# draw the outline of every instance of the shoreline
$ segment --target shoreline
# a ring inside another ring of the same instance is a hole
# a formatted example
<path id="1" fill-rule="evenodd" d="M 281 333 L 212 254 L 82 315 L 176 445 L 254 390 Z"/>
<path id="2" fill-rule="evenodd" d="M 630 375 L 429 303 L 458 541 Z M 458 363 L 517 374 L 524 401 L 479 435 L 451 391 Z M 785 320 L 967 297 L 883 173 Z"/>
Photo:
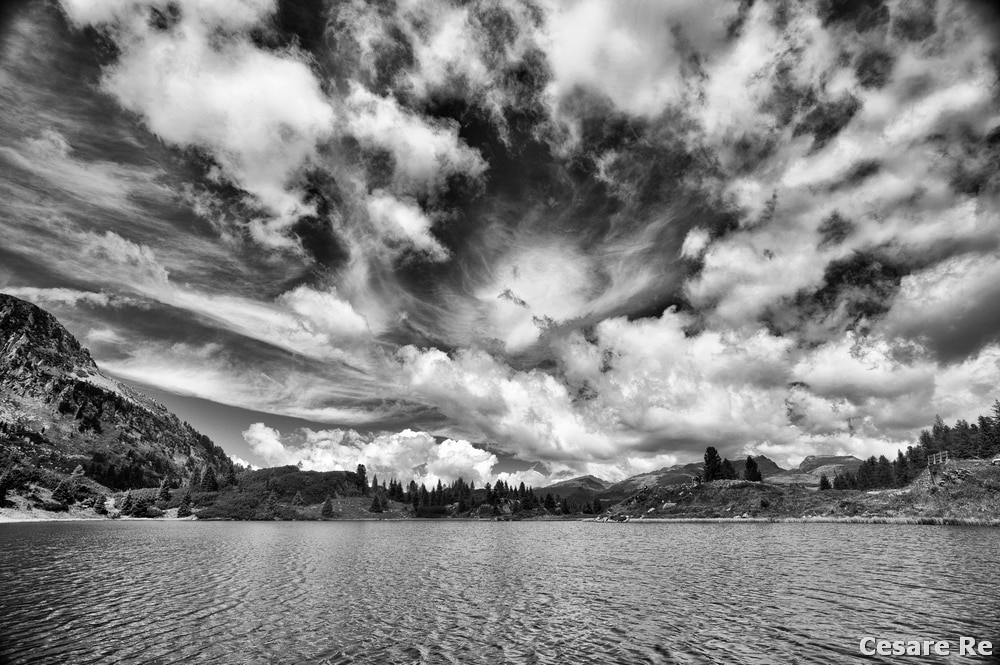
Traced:
<path id="1" fill-rule="evenodd" d="M 619 520 L 603 518 L 499 520 L 525 522 L 584 522 L 609 524 L 670 523 L 738 524 L 744 523 L 767 524 L 872 524 L 926 526 L 967 526 L 1000 527 L 1000 519 L 949 517 L 910 517 L 888 516 L 845 517 L 823 516 L 803 516 L 799 517 L 729 517 L 709 518 L 687 517 L 665 518 L 637 518 L 626 520 Z M 31 512 L 6 509 L 0 509 L 0 524 L 63 522 L 101 522 L 105 521 L 126 522 L 166 522 L 193 521 L 206 522 L 223 521 L 228 522 L 241 520 L 202 520 L 194 516 L 181 518 L 171 517 L 145 518 L 124 517 L 114 518 L 82 513 L 73 514 L 40 512 L 37 516 Z M 498 520 L 488 519 L 458 518 L 428 519 L 412 518 L 403 520 L 397 519 L 344 518 L 325 520 L 249 520 L 257 521 L 354 522 L 397 522 L 401 521 L 448 522 L 492 522 Z"/>
<path id="2" fill-rule="evenodd" d="M 889 516 L 848 517 L 822 516 L 803 516 L 801 517 L 731 517 L 709 518 L 686 517 L 668 518 L 637 518 L 626 520 L 603 519 L 595 518 L 583 521 L 617 524 L 650 523 L 718 523 L 722 524 L 755 523 L 821 523 L 911 525 L 918 526 L 973 526 L 1000 527 L 1000 519 L 989 519 L 969 517 L 911 517 Z"/>

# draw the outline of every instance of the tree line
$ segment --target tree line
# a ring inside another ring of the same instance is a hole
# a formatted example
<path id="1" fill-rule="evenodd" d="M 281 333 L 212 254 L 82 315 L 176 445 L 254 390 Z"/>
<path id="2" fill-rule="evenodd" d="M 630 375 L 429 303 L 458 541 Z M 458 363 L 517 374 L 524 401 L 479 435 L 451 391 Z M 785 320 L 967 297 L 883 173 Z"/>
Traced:
<path id="1" fill-rule="evenodd" d="M 461 477 L 446 485 L 440 480 L 429 489 L 423 482 L 419 486 L 412 480 L 405 485 L 394 478 L 380 486 L 375 476 L 371 488 L 365 488 L 363 493 L 373 495 L 370 512 L 382 512 L 388 508 L 388 500 L 410 505 L 417 516 L 438 516 L 446 514 L 453 508 L 455 513 L 460 514 L 474 511 L 486 504 L 497 513 L 505 505 L 514 514 L 542 509 L 552 514 L 598 513 L 604 510 L 599 497 L 582 505 L 573 504 L 566 499 L 551 493 L 539 496 L 533 488 L 521 482 L 516 487 L 501 479 L 494 484 L 488 483 L 478 492 L 474 481 L 466 481 Z M 364 478 L 363 465 L 359 465 L 358 477 Z"/>
<path id="2" fill-rule="evenodd" d="M 891 460 L 884 455 L 864 460 L 855 472 L 844 471 L 835 475 L 832 480 L 825 474 L 821 476 L 819 488 L 823 490 L 868 490 L 905 487 L 927 468 L 929 455 L 947 451 L 952 459 L 990 459 L 1000 455 L 1000 400 L 995 400 L 991 415 L 980 415 L 973 424 L 961 418 L 952 426 L 947 425 L 938 414 L 931 428 L 922 430 L 915 445 L 909 445 L 905 451 L 899 450 L 895 459 Z M 738 472 L 735 465 L 726 458 L 722 458 L 713 446 L 706 449 L 704 460 L 704 469 L 698 480 L 706 482 L 729 479 L 762 480 L 759 468 L 753 457 L 747 457 L 742 473 Z"/>
<path id="3" fill-rule="evenodd" d="M 702 482 L 710 482 L 716 480 L 739 480 L 740 476 L 734 464 L 726 458 L 721 458 L 715 447 L 709 446 L 706 450 L 704 457 L 704 465 L 702 473 L 697 479 Z M 742 476 L 746 480 L 756 482 L 763 481 L 759 466 L 752 456 L 748 456 L 744 462 Z"/>

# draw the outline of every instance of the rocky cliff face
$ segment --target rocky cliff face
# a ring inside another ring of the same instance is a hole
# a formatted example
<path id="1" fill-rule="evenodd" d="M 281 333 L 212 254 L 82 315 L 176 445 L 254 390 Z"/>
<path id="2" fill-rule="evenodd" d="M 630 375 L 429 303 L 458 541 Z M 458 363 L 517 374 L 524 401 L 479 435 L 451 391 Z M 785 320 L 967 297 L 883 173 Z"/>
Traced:
<path id="1" fill-rule="evenodd" d="M 86 475 L 107 486 L 120 489 L 156 485 L 165 477 L 182 482 L 198 468 L 213 467 L 217 474 L 227 472 L 232 464 L 225 452 L 155 401 L 102 373 L 89 353 L 54 317 L 31 303 L 0 293 L 0 449 L 25 464 L 66 472 L 82 465 Z"/>

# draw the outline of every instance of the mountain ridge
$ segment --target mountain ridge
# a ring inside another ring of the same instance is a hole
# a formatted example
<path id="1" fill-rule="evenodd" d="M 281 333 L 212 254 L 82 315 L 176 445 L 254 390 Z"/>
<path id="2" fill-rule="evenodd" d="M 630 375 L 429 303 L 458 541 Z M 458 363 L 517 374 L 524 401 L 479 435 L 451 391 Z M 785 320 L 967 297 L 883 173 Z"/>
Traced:
<path id="1" fill-rule="evenodd" d="M 165 479 L 178 484 L 188 481 L 198 469 L 212 468 L 217 475 L 226 473 L 235 466 L 224 450 L 164 407 L 137 390 L 102 373 L 87 349 L 52 315 L 36 305 L 6 294 L 0 294 L 0 450 L 25 465 L 67 473 L 79 466 L 92 479 L 112 489 L 155 486 Z"/>
<path id="2" fill-rule="evenodd" d="M 609 501 L 621 500 L 643 487 L 669 487 L 692 482 L 702 474 L 704 464 L 700 461 L 683 464 L 679 464 L 632 476 L 614 483 L 589 475 L 572 478 L 539 488 L 539 493 L 551 492 L 574 501 L 589 500 L 596 498 Z M 766 479 L 795 472 L 784 469 L 764 455 L 753 456 L 763 476 Z M 743 460 L 735 460 L 734 465 L 742 474 Z M 559 492 L 568 488 L 572 490 L 567 496 Z M 584 479 L 593 479 L 596 483 L 585 483 Z M 603 488 L 598 488 L 598 484 L 603 484 Z"/>

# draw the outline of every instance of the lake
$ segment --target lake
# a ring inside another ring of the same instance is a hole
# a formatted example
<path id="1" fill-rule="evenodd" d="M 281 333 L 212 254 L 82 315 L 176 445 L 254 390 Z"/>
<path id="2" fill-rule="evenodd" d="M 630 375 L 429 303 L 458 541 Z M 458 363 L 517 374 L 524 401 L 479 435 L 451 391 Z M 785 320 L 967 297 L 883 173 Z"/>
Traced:
<path id="1" fill-rule="evenodd" d="M 861 657 L 860 638 L 949 640 L 957 653 L 959 635 L 1000 643 L 1000 530 L 988 528 L 829 524 L 729 524 L 537 522 L 504 523 L 445 521 L 285 523 L 109 521 L 0 524 L 0 663 L 718 663 L 722 664 L 1000 662 L 997 657 Z"/>

